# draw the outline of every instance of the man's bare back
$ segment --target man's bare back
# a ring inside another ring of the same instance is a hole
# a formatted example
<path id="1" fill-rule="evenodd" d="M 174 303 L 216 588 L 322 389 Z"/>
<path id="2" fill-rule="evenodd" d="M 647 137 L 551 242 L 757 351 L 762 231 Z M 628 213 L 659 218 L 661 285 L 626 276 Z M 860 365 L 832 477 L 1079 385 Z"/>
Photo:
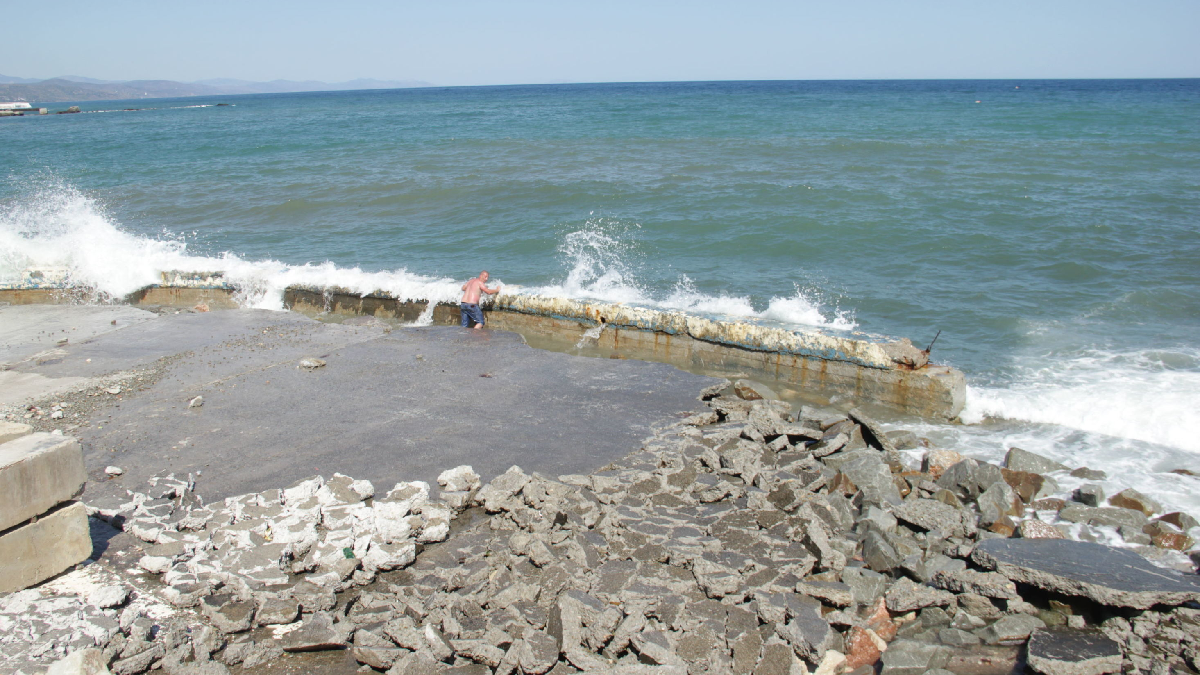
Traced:
<path id="1" fill-rule="evenodd" d="M 471 322 L 475 322 L 474 329 L 480 329 L 484 323 L 484 317 L 478 305 L 482 292 L 491 295 L 500 292 L 500 287 L 493 289 L 487 287 L 486 283 L 490 274 L 485 270 L 476 278 L 471 279 L 462 285 L 463 295 L 459 305 L 462 316 L 462 327 L 469 327 Z"/>

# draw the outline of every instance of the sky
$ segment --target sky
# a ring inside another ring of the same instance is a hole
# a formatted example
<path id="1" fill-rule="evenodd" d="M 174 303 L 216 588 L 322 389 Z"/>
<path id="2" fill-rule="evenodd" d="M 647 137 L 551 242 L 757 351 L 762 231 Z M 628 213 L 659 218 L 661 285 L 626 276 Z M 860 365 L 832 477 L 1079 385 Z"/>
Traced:
<path id="1" fill-rule="evenodd" d="M 213 78 L 315 80 L 337 82 L 359 78 L 424 81 L 443 86 L 571 82 L 814 79 L 1083 78 L 1200 77 L 1200 3 L 1195 0 L 1007 0 L 1000 2 L 961 0 L 686 1 L 452 0 L 409 2 L 400 0 L 164 2 L 160 0 L 58 0 L 51 2 L 0 0 L 0 13 L 6 26 L 0 74 L 33 78 L 73 75 L 115 80 L 154 79 L 189 81 Z"/>

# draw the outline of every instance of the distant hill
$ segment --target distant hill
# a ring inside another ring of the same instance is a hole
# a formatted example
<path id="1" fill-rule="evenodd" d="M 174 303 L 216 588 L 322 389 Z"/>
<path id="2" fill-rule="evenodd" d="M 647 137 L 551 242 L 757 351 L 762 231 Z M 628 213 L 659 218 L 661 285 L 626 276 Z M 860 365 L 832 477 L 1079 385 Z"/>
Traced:
<path id="1" fill-rule="evenodd" d="M 269 82 L 258 82 L 230 79 L 216 79 L 187 83 L 164 80 L 140 80 L 112 82 L 77 76 L 66 76 L 43 80 L 38 80 L 0 75 L 0 101 L 24 100 L 33 103 L 49 103 L 69 101 L 113 100 L 241 94 L 407 88 L 432 85 L 418 81 L 388 81 L 369 79 L 360 79 L 337 83 L 277 80 Z"/>

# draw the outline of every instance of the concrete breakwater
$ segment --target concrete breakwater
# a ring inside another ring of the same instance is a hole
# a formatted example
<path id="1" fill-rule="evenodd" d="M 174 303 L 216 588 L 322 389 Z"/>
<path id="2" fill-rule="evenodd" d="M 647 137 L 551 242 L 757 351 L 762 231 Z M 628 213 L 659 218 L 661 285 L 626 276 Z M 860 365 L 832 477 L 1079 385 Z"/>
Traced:
<path id="1" fill-rule="evenodd" d="M 589 337 L 593 346 L 614 356 L 669 363 L 696 372 L 717 375 L 742 375 L 787 383 L 809 392 L 849 398 L 858 403 L 880 406 L 895 412 L 937 419 L 954 419 L 965 405 L 965 377 L 956 369 L 929 363 L 928 355 L 905 339 L 893 340 L 860 334 L 844 335 L 815 330 L 794 330 L 707 318 L 673 311 L 662 311 L 619 304 L 506 293 L 484 301 L 490 326 L 519 333 L 535 344 L 540 340 L 567 346 Z M 364 315 L 410 322 L 420 319 L 443 325 L 459 323 L 458 305 L 442 302 L 431 309 L 425 301 L 396 298 L 382 291 L 365 294 L 334 287 L 289 286 L 283 293 L 284 307 L 307 314 Z M 203 306 L 206 310 L 237 307 L 236 290 L 218 273 L 162 272 L 162 281 L 116 300 L 135 305 Z M 21 283 L 0 289 L 0 301 L 18 304 L 79 300 L 64 271 L 31 271 Z M 586 333 L 600 329 L 594 337 Z"/>
<path id="2" fill-rule="evenodd" d="M 762 398 L 762 388 L 746 381 L 714 385 L 702 394 L 708 409 L 661 429 L 623 459 L 586 475 L 544 476 L 515 466 L 486 483 L 468 466 L 452 468 L 438 476 L 439 492 L 424 482 L 404 481 L 387 490 L 348 476 L 312 477 L 291 485 L 206 503 L 192 479 L 165 475 L 118 498 L 90 501 L 89 511 L 143 543 L 129 562 L 162 584 L 120 582 L 97 590 L 93 602 L 27 591 L 0 600 L 0 647 L 7 659 L 25 658 L 26 674 L 78 653 L 123 675 L 159 668 L 168 673 L 218 673 L 290 665 L 299 671 L 418 673 L 533 674 L 568 672 L 678 675 L 708 673 L 804 673 L 839 674 L 1192 672 L 1200 663 L 1199 577 L 1150 564 L 1194 566 L 1175 550 L 1192 546 L 1183 530 L 1196 524 L 1183 513 L 1164 514 L 1137 493 L 1116 495 L 1101 507 L 1094 491 L 1080 491 L 1075 502 L 1044 497 L 1070 468 L 1014 448 L 1002 467 L 931 448 L 917 467 L 907 460 L 919 440 L 903 429 L 886 433 L 862 412 L 802 407 Z M 1063 538 L 1078 526 L 1115 528 L 1143 548 L 1123 549 Z M 306 662 L 330 651 L 354 660 L 333 671 Z M 53 627 L 47 640 L 28 640 L 34 620 Z M 152 597 L 169 611 L 148 612 Z"/>

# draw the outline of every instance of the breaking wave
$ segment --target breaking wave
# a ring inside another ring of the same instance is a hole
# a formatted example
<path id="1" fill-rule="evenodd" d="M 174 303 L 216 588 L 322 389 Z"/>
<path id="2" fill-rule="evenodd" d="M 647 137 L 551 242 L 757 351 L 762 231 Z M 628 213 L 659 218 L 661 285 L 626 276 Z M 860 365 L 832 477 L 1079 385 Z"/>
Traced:
<path id="1" fill-rule="evenodd" d="M 186 238 L 168 234 L 156 239 L 125 232 L 99 202 L 71 186 L 53 181 L 28 197 L 0 205 L 0 282 L 19 282 L 26 268 L 58 268 L 74 284 L 91 290 L 95 300 L 119 298 L 148 285 L 161 282 L 161 271 L 223 272 L 225 280 L 237 288 L 240 303 L 247 308 L 283 309 L 283 290 L 292 285 L 337 286 L 363 295 L 380 289 L 402 299 L 454 302 L 459 299 L 461 281 L 412 273 L 403 268 L 372 272 L 356 267 L 340 267 L 332 263 L 293 265 L 270 259 L 248 260 L 230 251 L 211 257 L 190 252 Z M 582 229 L 565 234 L 560 249 L 567 272 L 562 282 L 541 286 L 508 286 L 510 292 L 633 304 L 665 310 L 675 310 L 739 320 L 765 320 L 795 327 L 810 326 L 849 330 L 857 325 L 845 312 L 824 310 L 812 292 L 797 285 L 793 296 L 772 298 L 764 309 L 756 309 L 748 297 L 704 294 L 683 274 L 670 292 L 657 297 L 638 279 L 638 257 L 632 239 L 621 236 L 603 220 L 593 220 Z"/>

